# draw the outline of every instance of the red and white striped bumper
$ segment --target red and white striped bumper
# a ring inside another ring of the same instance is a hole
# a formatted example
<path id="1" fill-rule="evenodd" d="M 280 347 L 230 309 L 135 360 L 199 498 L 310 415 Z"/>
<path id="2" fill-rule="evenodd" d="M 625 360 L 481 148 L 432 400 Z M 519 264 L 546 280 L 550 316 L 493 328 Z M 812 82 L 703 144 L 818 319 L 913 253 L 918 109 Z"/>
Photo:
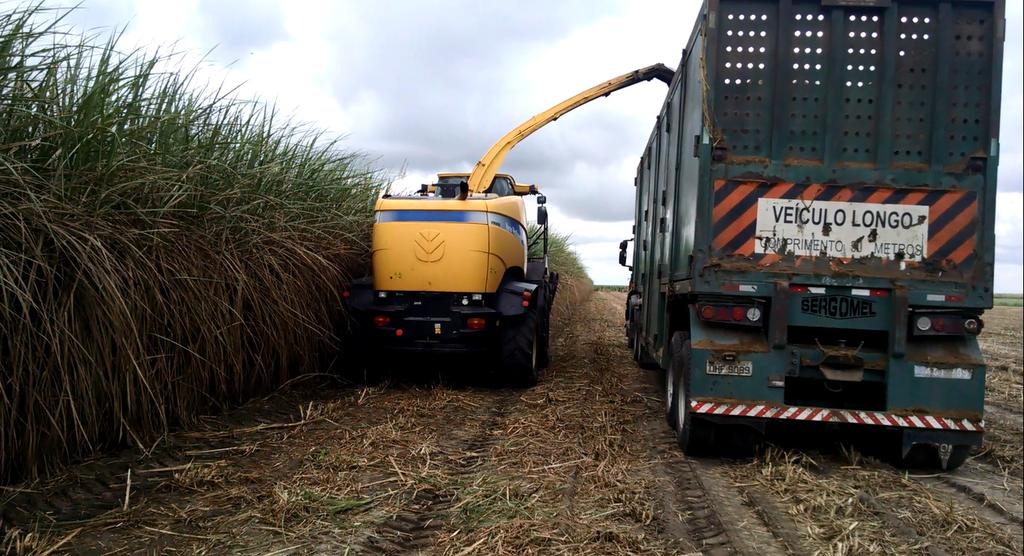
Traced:
<path id="1" fill-rule="evenodd" d="M 690 404 L 692 412 L 700 414 L 735 417 L 744 417 L 819 422 L 826 422 L 888 426 L 910 428 L 980 432 L 984 431 L 984 421 L 972 421 L 968 419 L 957 419 L 928 415 L 898 415 L 880 412 L 817 408 L 812 407 L 734 404 L 692 400 Z"/>

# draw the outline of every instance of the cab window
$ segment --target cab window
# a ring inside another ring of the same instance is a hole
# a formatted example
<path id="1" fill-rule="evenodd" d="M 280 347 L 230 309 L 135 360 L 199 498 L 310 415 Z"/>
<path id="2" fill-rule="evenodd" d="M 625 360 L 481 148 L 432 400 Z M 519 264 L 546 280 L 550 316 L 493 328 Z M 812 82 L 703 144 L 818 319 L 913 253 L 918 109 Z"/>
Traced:
<path id="1" fill-rule="evenodd" d="M 487 192 L 499 196 L 509 196 L 514 194 L 514 190 L 510 179 L 502 176 L 496 176 L 492 182 L 491 186 Z"/>

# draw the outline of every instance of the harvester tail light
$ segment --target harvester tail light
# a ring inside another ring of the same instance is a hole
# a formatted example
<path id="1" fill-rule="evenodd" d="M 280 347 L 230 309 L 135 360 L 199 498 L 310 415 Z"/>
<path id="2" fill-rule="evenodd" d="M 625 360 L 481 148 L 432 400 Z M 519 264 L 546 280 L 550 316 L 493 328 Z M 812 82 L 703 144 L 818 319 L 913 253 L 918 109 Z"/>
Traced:
<path id="1" fill-rule="evenodd" d="M 486 326 L 486 321 L 484 318 L 476 317 L 472 317 L 467 320 L 467 328 L 471 330 L 483 330 Z"/>
<path id="2" fill-rule="evenodd" d="M 373 317 L 373 322 L 375 326 L 380 327 L 384 327 L 390 325 L 390 317 L 383 315 L 377 315 Z"/>
<path id="3" fill-rule="evenodd" d="M 522 291 L 522 307 L 530 307 L 530 302 L 532 298 L 532 292 L 528 291 Z"/>
<path id="4" fill-rule="evenodd" d="M 350 298 L 351 294 L 351 291 L 347 289 L 342 291 L 342 296 L 345 300 L 346 299 Z"/>

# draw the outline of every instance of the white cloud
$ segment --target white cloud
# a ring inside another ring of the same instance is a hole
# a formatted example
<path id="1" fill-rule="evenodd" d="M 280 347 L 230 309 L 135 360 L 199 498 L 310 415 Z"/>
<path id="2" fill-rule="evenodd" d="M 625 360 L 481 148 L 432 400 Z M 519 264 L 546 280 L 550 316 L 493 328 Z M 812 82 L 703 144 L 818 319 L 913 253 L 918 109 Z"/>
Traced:
<path id="1" fill-rule="evenodd" d="M 261 97 L 286 113 L 348 138 L 347 147 L 364 152 L 395 174 L 406 172 L 396 185 L 415 189 L 438 171 L 468 171 L 490 143 L 517 123 L 579 89 L 625 71 L 660 61 L 675 68 L 701 2 L 656 1 L 572 0 L 552 4 L 538 0 L 511 3 L 421 2 L 182 0 L 174 3 L 145 0 L 86 0 L 69 20 L 84 29 L 127 27 L 124 45 L 152 48 L 171 45 L 195 59 L 217 46 L 199 72 L 200 80 L 239 86 L 239 95 Z M 629 277 L 617 263 L 617 241 L 630 236 L 635 168 L 665 94 L 665 86 L 655 81 L 625 90 L 575 111 L 531 137 L 510 154 L 504 169 L 524 181 L 537 183 L 548 195 L 554 228 L 574 235 L 585 262 L 597 283 L 622 283 Z M 1022 253 L 1021 192 L 1024 188 L 1022 57 L 1022 2 L 1009 2 L 1007 8 L 997 221 L 997 291 L 1019 291 Z"/>

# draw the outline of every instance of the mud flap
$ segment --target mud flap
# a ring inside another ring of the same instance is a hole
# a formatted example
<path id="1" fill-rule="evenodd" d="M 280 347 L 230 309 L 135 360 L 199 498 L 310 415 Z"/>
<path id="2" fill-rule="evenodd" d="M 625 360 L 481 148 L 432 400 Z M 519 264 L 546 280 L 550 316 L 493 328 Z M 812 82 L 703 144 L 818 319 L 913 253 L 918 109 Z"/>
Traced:
<path id="1" fill-rule="evenodd" d="M 537 284 L 527 282 L 515 281 L 509 281 L 502 284 L 499 289 L 499 293 L 497 301 L 497 310 L 503 316 L 518 316 L 524 314 L 527 308 L 523 306 L 523 293 L 527 292 L 532 295 L 537 293 Z"/>

